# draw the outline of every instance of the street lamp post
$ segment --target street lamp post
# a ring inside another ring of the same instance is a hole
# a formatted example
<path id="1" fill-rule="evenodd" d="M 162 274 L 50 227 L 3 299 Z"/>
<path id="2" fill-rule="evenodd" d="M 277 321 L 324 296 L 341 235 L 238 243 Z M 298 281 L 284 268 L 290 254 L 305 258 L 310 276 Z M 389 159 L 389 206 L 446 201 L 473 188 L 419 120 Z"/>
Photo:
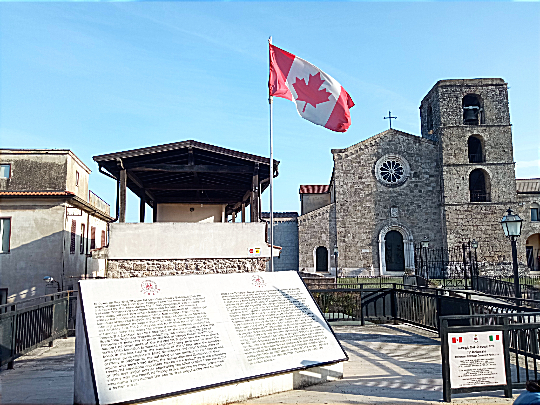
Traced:
<path id="1" fill-rule="evenodd" d="M 516 239 L 520 236 L 521 232 L 522 223 L 522 219 L 509 208 L 507 211 L 506 215 L 502 218 L 501 223 L 506 237 L 510 238 L 511 242 L 512 250 L 513 270 L 514 278 L 515 294 L 516 298 L 521 298 L 521 293 L 520 289 L 518 269 L 517 254 L 517 250 Z M 518 304 L 520 303 L 518 300 Z"/>
<path id="2" fill-rule="evenodd" d="M 338 249 L 337 245 L 335 245 L 333 251 L 335 263 L 336 271 L 336 280 L 339 275 L 338 266 Z"/>
<path id="3" fill-rule="evenodd" d="M 471 246 L 474 250 L 474 264 L 472 267 L 472 271 L 474 274 L 474 279 L 475 283 L 473 283 L 473 289 L 478 289 L 478 279 L 479 273 L 478 268 L 477 257 L 477 253 L 478 243 L 474 238 L 472 242 L 471 241 Z"/>
<path id="4" fill-rule="evenodd" d="M 426 235 L 423 240 L 421 242 L 421 253 L 420 251 L 421 267 L 422 277 L 424 277 L 427 281 L 428 277 L 428 267 L 427 254 L 427 250 L 429 247 L 429 241 Z M 424 263 L 425 261 L 425 265 L 424 267 Z"/>

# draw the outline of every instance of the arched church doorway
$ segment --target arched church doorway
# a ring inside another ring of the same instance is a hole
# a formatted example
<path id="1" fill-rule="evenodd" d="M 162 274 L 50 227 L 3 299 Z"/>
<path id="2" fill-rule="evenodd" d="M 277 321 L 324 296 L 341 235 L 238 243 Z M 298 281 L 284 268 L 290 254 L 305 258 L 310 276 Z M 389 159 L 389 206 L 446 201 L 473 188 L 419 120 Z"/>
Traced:
<path id="1" fill-rule="evenodd" d="M 326 247 L 320 246 L 318 247 L 317 247 L 315 256 L 316 260 L 316 271 L 319 272 L 327 272 L 328 270 L 328 251 Z"/>
<path id="2" fill-rule="evenodd" d="M 538 234 L 533 234 L 529 236 L 526 240 L 526 253 L 527 265 L 531 271 L 540 271 L 540 234 L 536 233 Z"/>
<path id="3" fill-rule="evenodd" d="M 395 230 L 393 230 L 386 233 L 385 240 L 385 253 L 386 271 L 394 271 L 401 272 L 405 271 L 405 259 L 403 237 L 401 233 Z"/>

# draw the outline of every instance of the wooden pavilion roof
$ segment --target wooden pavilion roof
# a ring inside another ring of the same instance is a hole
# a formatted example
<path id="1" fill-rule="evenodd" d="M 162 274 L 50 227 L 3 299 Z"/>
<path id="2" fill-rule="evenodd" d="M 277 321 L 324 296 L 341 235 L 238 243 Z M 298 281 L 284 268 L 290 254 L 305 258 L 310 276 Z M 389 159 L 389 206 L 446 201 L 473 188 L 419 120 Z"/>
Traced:
<path id="1" fill-rule="evenodd" d="M 228 212 L 237 211 L 241 204 L 246 202 L 251 195 L 254 178 L 258 179 L 261 194 L 269 185 L 270 167 L 270 159 L 192 140 L 100 155 L 92 157 L 98 164 L 101 172 L 119 180 L 120 172 L 124 167 L 127 173 L 127 187 L 140 197 L 144 196 L 149 205 L 153 207 L 157 203 L 199 203 L 226 204 Z M 278 175 L 279 161 L 274 161 L 274 178 Z"/>

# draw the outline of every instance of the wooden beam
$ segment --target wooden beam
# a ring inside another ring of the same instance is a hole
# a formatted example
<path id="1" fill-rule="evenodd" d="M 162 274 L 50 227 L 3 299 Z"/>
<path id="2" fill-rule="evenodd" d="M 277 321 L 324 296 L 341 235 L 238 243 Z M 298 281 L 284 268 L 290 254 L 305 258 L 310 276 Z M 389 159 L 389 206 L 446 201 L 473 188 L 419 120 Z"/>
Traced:
<path id="1" fill-rule="evenodd" d="M 141 189 L 145 189 L 141 180 L 133 173 L 128 170 L 127 173 L 128 178 L 138 187 Z M 150 191 L 146 190 L 145 191 L 146 194 L 150 199 L 155 200 L 155 197 Z"/>
<path id="2" fill-rule="evenodd" d="M 163 197 L 159 198 L 156 202 L 157 204 L 162 203 L 195 204 L 214 204 L 231 205 L 235 203 L 236 199 L 230 201 L 223 198 L 208 198 L 204 196 L 200 198 L 196 197 L 187 197 L 189 198 L 183 197 L 180 198 L 176 197 Z"/>
<path id="3" fill-rule="evenodd" d="M 126 212 L 126 184 L 127 182 L 126 169 L 120 169 L 120 179 L 119 202 L 119 222 L 121 223 L 125 222 Z"/>
<path id="4" fill-rule="evenodd" d="M 197 191 L 226 190 L 245 190 L 250 186 L 234 185 L 189 185 L 167 184 L 157 184 L 146 187 L 151 190 L 160 190 L 183 191 Z"/>
<path id="5" fill-rule="evenodd" d="M 242 223 L 246 222 L 246 218 L 245 203 L 242 203 L 241 206 L 241 221 Z"/>
<path id="6" fill-rule="evenodd" d="M 140 223 L 144 223 L 145 219 L 145 216 L 146 196 L 143 188 L 140 199 L 140 209 L 139 213 L 140 217 L 139 220 Z"/>
<path id="7" fill-rule="evenodd" d="M 206 172 L 219 173 L 253 173 L 253 168 L 249 166 L 240 166 L 236 165 L 232 166 L 220 165 L 184 165 L 162 164 L 144 164 L 146 165 L 130 166 L 128 170 L 137 171 L 154 171 L 177 172 L 183 172 L 188 173 L 195 172 L 202 173 Z"/>

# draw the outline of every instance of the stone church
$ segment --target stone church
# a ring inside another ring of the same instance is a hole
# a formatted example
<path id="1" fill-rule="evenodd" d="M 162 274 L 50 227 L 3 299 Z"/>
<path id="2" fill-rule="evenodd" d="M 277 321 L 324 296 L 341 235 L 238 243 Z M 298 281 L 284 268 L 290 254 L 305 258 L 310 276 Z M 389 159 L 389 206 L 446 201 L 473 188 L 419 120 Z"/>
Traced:
<path id="1" fill-rule="evenodd" d="M 328 185 L 300 185 L 301 214 L 298 218 L 298 257 L 300 270 L 309 271 L 333 272 L 336 266 L 334 252 L 338 252 L 338 266 L 343 275 L 401 275 L 405 271 L 414 269 L 414 246 L 427 241 L 430 248 L 449 248 L 474 239 L 478 242 L 478 261 L 492 263 L 508 263 L 511 259 L 511 244 L 504 235 L 500 222 L 509 206 L 524 220 L 522 234 L 518 242 L 519 261 L 534 270 L 538 269 L 538 250 L 540 242 L 540 224 L 538 214 L 540 199 L 540 179 L 515 179 L 512 133 L 508 101 L 507 83 L 499 78 L 444 80 L 437 82 L 420 103 L 421 136 L 390 129 L 344 149 L 332 149 L 334 165 Z"/>

